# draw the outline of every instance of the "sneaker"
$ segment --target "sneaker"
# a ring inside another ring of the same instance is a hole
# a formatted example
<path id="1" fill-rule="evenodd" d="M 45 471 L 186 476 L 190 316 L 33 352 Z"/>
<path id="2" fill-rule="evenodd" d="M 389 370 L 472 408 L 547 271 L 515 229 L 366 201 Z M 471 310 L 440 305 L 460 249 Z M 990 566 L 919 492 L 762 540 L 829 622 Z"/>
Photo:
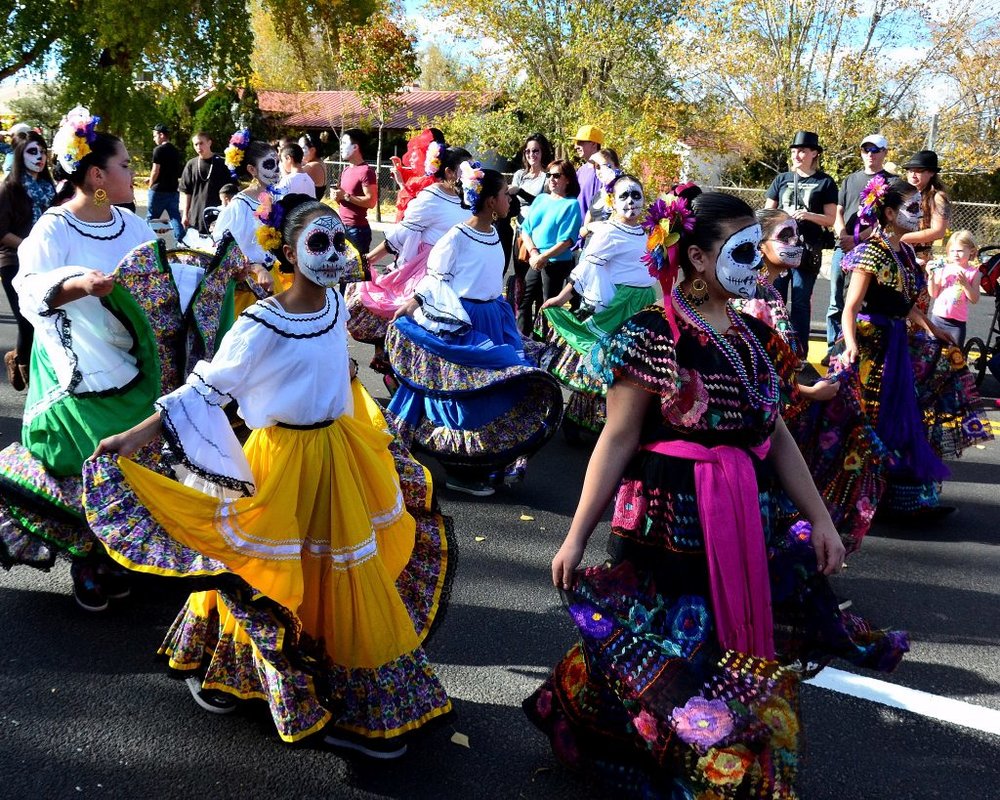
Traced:
<path id="1" fill-rule="evenodd" d="M 495 492 L 495 488 L 485 481 L 463 481 L 451 476 L 447 476 L 445 485 L 448 489 L 479 497 L 485 497 L 492 496 Z"/>
<path id="2" fill-rule="evenodd" d="M 184 680 L 194 700 L 202 709 L 215 714 L 228 714 L 235 710 L 237 705 L 237 700 L 225 693 L 217 691 L 204 689 L 200 678 L 192 676 Z"/>
<path id="3" fill-rule="evenodd" d="M 106 598 L 116 600 L 128 598 L 131 592 L 131 577 L 129 572 L 123 568 L 110 564 L 106 565 L 102 564 L 97 567 L 98 580 Z"/>
<path id="4" fill-rule="evenodd" d="M 381 760 L 389 760 L 399 758 L 407 752 L 407 745 L 403 743 L 398 743 L 391 740 L 366 738 L 338 730 L 335 734 L 328 734 L 324 736 L 324 743 L 335 749 L 348 750 L 360 753 L 368 757 Z"/>
<path id="5" fill-rule="evenodd" d="M 89 612 L 104 612 L 108 607 L 108 600 L 99 579 L 96 569 L 93 565 L 76 562 L 71 566 L 71 575 L 73 583 L 73 595 L 76 602 L 81 608 Z"/>

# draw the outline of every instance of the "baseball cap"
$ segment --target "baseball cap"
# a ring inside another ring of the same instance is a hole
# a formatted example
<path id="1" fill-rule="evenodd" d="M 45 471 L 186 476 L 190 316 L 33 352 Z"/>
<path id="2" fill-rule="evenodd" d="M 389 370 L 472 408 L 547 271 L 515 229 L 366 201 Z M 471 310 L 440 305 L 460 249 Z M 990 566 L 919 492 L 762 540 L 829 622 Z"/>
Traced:
<path id="1" fill-rule="evenodd" d="M 867 136 L 861 141 L 860 145 L 870 144 L 877 147 L 882 150 L 886 150 L 888 147 L 888 141 L 882 134 L 873 134 L 868 136 Z"/>
<path id="2" fill-rule="evenodd" d="M 579 128 L 575 137 L 575 141 L 581 141 L 592 142 L 599 145 L 603 145 L 604 141 L 604 132 L 599 128 L 593 125 L 584 125 Z"/>
<path id="3" fill-rule="evenodd" d="M 158 133 L 169 134 L 170 132 L 169 127 L 162 123 L 157 123 L 159 124 L 154 125 L 153 130 Z"/>
<path id="4" fill-rule="evenodd" d="M 22 122 L 14 124 L 10 129 L 9 132 L 12 135 L 29 133 L 32 129 L 28 124 Z"/>

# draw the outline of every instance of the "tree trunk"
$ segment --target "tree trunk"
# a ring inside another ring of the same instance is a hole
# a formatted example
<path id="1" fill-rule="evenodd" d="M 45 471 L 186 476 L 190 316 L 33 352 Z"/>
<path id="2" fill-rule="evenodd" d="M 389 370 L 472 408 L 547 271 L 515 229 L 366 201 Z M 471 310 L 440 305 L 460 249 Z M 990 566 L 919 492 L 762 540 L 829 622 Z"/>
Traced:
<path id="1" fill-rule="evenodd" d="M 376 191 L 378 195 L 378 185 L 381 174 L 382 158 L 383 130 L 385 122 L 385 114 L 380 114 L 378 126 L 376 161 Z M 381 198 L 379 198 L 374 209 L 376 221 L 381 222 Z"/>

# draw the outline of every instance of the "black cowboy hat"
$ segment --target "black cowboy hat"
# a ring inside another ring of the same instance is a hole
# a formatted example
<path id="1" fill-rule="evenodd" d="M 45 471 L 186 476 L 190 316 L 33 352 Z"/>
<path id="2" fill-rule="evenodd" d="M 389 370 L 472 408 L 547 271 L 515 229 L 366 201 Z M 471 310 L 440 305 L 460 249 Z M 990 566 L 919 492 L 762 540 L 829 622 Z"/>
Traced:
<path id="1" fill-rule="evenodd" d="M 821 153 L 824 151 L 819 142 L 819 138 L 817 133 L 809 131 L 797 131 L 789 147 L 794 148 L 800 147 L 813 149 Z"/>
<path id="2" fill-rule="evenodd" d="M 902 169 L 924 169 L 932 171 L 936 173 L 940 171 L 937 155 L 935 151 L 929 150 L 922 150 L 916 152 L 907 162 L 902 165 Z"/>

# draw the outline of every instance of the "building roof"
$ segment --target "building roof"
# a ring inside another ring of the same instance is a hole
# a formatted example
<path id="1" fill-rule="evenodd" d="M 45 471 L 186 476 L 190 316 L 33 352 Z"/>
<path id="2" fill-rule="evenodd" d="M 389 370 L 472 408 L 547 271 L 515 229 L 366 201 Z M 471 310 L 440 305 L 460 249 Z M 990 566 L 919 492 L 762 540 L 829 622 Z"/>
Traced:
<path id="1" fill-rule="evenodd" d="M 304 128 L 340 128 L 356 126 L 368 120 L 369 116 L 354 91 L 324 91 L 286 92 L 261 90 L 257 94 L 259 108 L 263 114 L 276 118 L 287 127 Z M 408 129 L 414 127 L 422 118 L 431 121 L 452 114 L 463 100 L 478 99 L 482 108 L 487 108 L 495 102 L 495 97 L 473 92 L 443 91 L 404 91 L 399 95 L 401 103 L 385 126 L 392 129 Z"/>

